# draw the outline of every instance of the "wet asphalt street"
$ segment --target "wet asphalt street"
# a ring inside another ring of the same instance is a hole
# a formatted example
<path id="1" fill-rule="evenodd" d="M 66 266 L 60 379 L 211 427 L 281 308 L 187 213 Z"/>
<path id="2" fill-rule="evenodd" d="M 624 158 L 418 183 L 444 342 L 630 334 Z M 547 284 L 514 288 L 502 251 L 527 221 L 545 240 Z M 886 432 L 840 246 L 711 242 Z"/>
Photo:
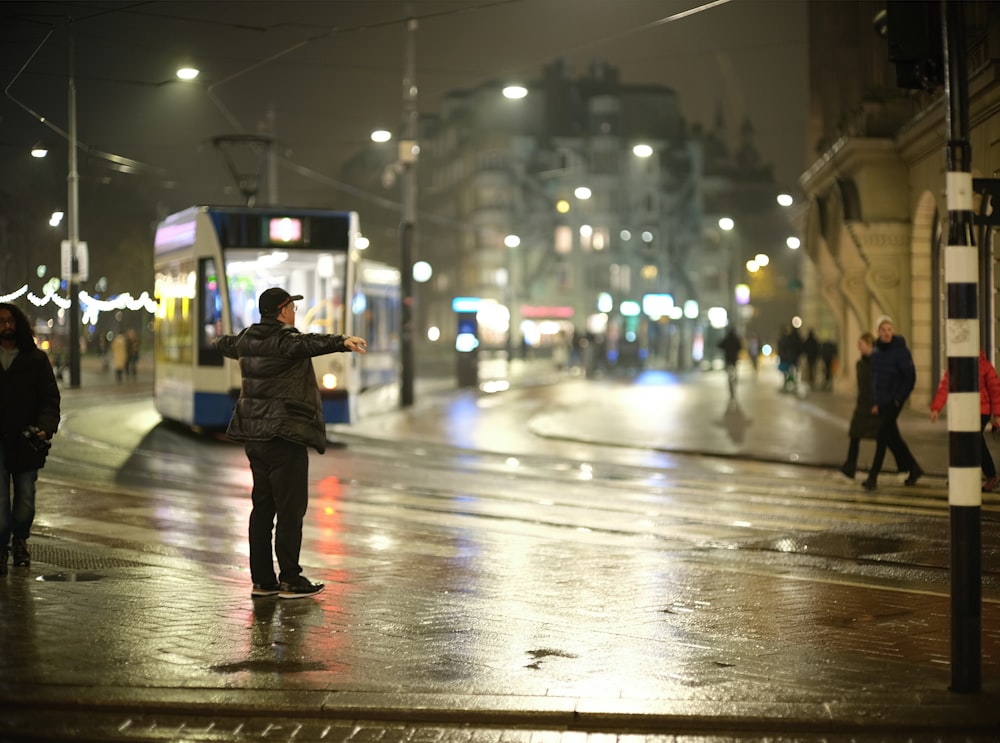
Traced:
<path id="1" fill-rule="evenodd" d="M 973 695 L 948 692 L 951 666 L 946 428 L 912 410 L 903 419 L 904 432 L 929 476 L 910 489 L 889 473 L 873 495 L 834 472 L 846 447 L 849 392 L 782 394 L 773 370 L 745 374 L 731 404 L 722 373 L 588 380 L 536 368 L 515 369 L 512 389 L 494 394 L 455 390 L 447 381 L 419 386 L 417 406 L 332 432 L 335 448 L 311 461 L 312 493 L 302 559 L 307 575 L 328 583 L 323 595 L 302 601 L 250 600 L 245 539 L 250 477 L 240 447 L 162 424 L 151 405 L 147 380 L 119 387 L 95 377 L 65 396 L 65 424 L 41 480 L 31 568 L 12 569 L 0 590 L 3 643 L 0 678 L 3 740 L 527 740 L 638 736 L 691 741 L 997 740 L 1000 721 L 1000 496 L 987 495 L 983 512 L 982 692 Z"/>

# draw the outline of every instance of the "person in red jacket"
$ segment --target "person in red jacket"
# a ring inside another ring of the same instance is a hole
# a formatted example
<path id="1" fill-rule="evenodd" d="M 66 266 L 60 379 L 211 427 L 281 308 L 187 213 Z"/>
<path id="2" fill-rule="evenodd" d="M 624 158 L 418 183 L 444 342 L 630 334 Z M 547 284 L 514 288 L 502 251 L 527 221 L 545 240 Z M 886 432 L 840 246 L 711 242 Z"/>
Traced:
<path id="1" fill-rule="evenodd" d="M 998 484 L 997 470 L 982 431 L 989 420 L 994 431 L 998 426 L 998 416 L 1000 416 L 1000 378 L 994 366 L 981 349 L 979 356 L 979 382 L 981 425 L 981 465 L 984 477 L 983 492 L 992 491 Z M 946 369 L 930 407 L 930 417 L 932 422 L 937 420 L 940 412 L 946 404 L 949 390 L 948 374 Z"/>

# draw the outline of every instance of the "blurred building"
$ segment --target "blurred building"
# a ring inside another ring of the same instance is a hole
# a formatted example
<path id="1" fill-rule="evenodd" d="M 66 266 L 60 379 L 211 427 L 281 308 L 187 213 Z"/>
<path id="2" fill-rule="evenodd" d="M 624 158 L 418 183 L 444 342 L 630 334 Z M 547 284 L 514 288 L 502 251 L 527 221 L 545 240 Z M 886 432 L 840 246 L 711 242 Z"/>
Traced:
<path id="1" fill-rule="evenodd" d="M 714 354 L 728 317 L 745 333 L 756 322 L 775 334 L 796 308 L 797 262 L 788 257 L 754 280 L 763 303 L 755 307 L 752 284 L 749 306 L 734 302 L 734 284 L 751 281 L 744 267 L 746 258 L 783 247 L 789 223 L 774 199 L 778 191 L 770 167 L 760 162 L 749 121 L 734 135 L 719 118 L 709 130 L 687 125 L 674 90 L 660 85 L 625 85 L 614 68 L 596 60 L 578 77 L 564 60 L 545 67 L 540 80 L 525 84 L 517 98 L 496 81 L 446 95 L 436 115 L 423 117 L 420 131 L 418 260 L 430 264 L 431 278 L 417 287 L 416 334 L 419 356 L 450 357 L 455 328 L 453 297 L 480 299 L 479 326 L 483 352 L 547 354 L 584 336 L 612 362 L 631 369 L 646 363 L 684 368 L 701 360 L 704 348 Z M 393 152 L 373 146 L 349 163 L 345 179 L 371 189 L 379 178 L 394 183 Z M 386 234 L 396 226 L 369 208 L 362 221 L 366 233 Z M 733 219 L 733 230 L 718 228 L 721 216 Z M 436 346 L 425 339 L 435 329 L 441 333 Z M 783 306 L 773 317 L 758 311 Z"/>
<path id="2" fill-rule="evenodd" d="M 928 403 L 945 365 L 944 332 L 946 305 L 943 249 L 947 242 L 946 168 L 945 157 L 947 105 L 941 85 L 928 85 L 929 91 L 908 87 L 940 66 L 940 4 L 891 2 L 889 16 L 879 16 L 887 7 L 885 0 L 835 0 L 809 3 L 810 95 L 810 167 L 800 180 L 808 201 L 796 215 L 808 261 L 803 266 L 803 315 L 839 339 L 845 380 L 856 356 L 855 341 L 862 331 L 872 331 L 879 315 L 889 314 L 912 350 L 917 367 L 917 404 Z M 973 178 L 992 179 L 1000 169 L 1000 10 L 1000 5 L 986 2 L 963 2 L 968 75 Z M 986 287 L 980 315 L 989 356 L 996 360 L 995 253 L 992 227 L 978 227 L 977 242 L 984 254 L 982 284 Z M 890 62 L 889 39 L 896 57 L 916 55 L 914 60 Z M 976 199 L 977 210 L 990 202 Z"/>

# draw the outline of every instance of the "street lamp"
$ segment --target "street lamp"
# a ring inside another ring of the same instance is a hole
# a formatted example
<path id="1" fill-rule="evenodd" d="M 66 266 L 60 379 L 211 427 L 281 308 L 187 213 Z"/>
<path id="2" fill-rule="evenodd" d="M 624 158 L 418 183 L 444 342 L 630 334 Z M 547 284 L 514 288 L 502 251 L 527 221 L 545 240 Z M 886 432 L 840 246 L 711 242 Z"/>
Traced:
<path id="1" fill-rule="evenodd" d="M 735 285 L 737 270 L 735 266 L 737 258 L 735 247 L 727 237 L 723 242 L 727 252 L 725 263 L 726 268 L 725 287 L 727 298 L 726 306 L 729 312 L 730 320 L 735 330 L 736 314 Z M 727 216 L 718 219 L 718 226 L 724 235 L 734 230 L 735 224 L 733 219 Z M 747 267 L 752 273 L 754 269 L 750 269 L 750 265 L 748 262 Z"/>
<path id="2" fill-rule="evenodd" d="M 513 283 L 513 250 L 521 245 L 521 238 L 515 234 L 507 234 L 503 241 L 506 248 L 506 271 L 505 302 L 508 310 L 507 355 L 508 370 L 512 361 L 514 348 L 513 337 L 517 322 L 514 310 L 515 299 Z"/>
<path id="3" fill-rule="evenodd" d="M 175 74 L 178 79 L 185 81 L 190 81 L 195 79 L 200 75 L 200 70 L 196 68 L 188 66 L 185 66 L 178 69 Z"/>
<path id="4" fill-rule="evenodd" d="M 635 156 L 642 158 L 649 158 L 653 153 L 653 148 L 649 145 L 644 143 L 641 143 L 634 145 L 632 151 Z"/>
<path id="5" fill-rule="evenodd" d="M 371 132 L 370 137 L 373 142 L 382 143 L 390 141 L 393 135 L 387 130 L 379 129 Z"/>
<path id="6" fill-rule="evenodd" d="M 506 98 L 514 100 L 522 99 L 526 97 L 529 91 L 523 86 L 516 84 L 512 84 L 504 87 L 502 93 Z"/>
<path id="7" fill-rule="evenodd" d="M 412 273 L 414 281 L 418 283 L 425 283 L 430 280 L 433 274 L 433 270 L 431 264 L 426 261 L 418 261 L 413 264 L 413 269 Z"/>

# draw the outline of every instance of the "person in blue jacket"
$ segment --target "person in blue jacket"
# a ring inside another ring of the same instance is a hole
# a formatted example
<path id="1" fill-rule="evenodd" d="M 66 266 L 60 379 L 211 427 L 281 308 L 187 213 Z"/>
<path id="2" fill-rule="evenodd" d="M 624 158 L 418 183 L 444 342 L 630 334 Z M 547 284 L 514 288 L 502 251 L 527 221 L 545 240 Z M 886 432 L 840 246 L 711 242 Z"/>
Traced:
<path id="1" fill-rule="evenodd" d="M 892 319 L 886 315 L 878 319 L 876 340 L 871 359 L 873 413 L 878 415 L 880 421 L 875 453 L 868 477 L 862 484 L 867 491 L 875 490 L 887 447 L 892 449 L 900 469 L 909 473 L 904 484 L 910 486 L 915 485 L 923 472 L 904 440 L 898 427 L 898 417 L 915 386 L 916 374 L 912 356 L 903 337 L 895 334 Z"/>

